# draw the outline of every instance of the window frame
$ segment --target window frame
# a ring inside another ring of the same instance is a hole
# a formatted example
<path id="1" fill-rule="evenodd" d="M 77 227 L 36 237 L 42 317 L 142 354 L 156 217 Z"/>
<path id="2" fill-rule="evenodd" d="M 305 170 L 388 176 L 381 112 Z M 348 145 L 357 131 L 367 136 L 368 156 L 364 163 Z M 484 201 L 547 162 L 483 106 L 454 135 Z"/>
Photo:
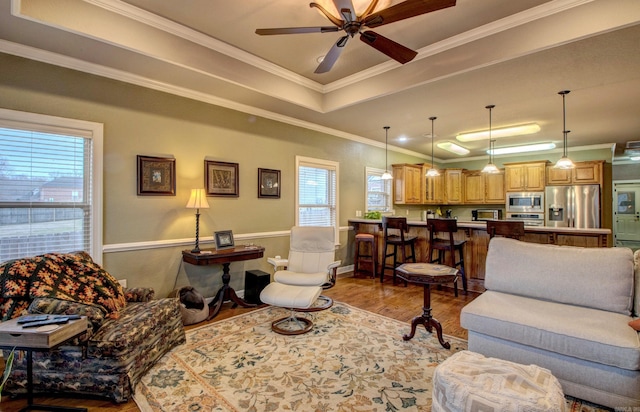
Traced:
<path id="1" fill-rule="evenodd" d="M 385 173 L 384 169 L 375 168 L 366 166 L 365 169 L 365 212 L 369 212 L 372 211 L 369 206 L 369 193 L 370 193 L 368 184 L 369 176 L 381 176 Z M 392 207 L 392 180 L 390 179 L 388 180 L 384 180 L 385 186 L 385 191 L 383 192 L 386 198 L 385 210 L 379 212 L 383 213 L 391 211 Z M 373 193 L 379 193 L 378 191 Z"/>
<path id="2" fill-rule="evenodd" d="M 339 244 L 339 183 L 340 179 L 339 174 L 339 162 L 302 156 L 296 156 L 295 161 L 295 225 L 300 226 L 300 185 L 300 166 L 311 167 L 333 171 L 335 175 L 335 197 L 333 200 L 333 205 L 335 220 L 333 223 L 335 234 L 335 241 L 336 245 Z"/>
<path id="3" fill-rule="evenodd" d="M 90 139 L 92 143 L 90 158 L 91 168 L 90 174 L 91 188 L 87 198 L 90 203 L 88 207 L 89 215 L 89 227 L 90 233 L 89 238 L 90 246 L 86 250 L 97 264 L 102 264 L 103 244 L 103 159 L 103 134 L 104 126 L 100 123 L 34 113 L 24 112 L 0 108 L 0 127 L 14 129 L 37 132 L 57 134 Z M 15 206 L 15 203 L 1 202 L 2 204 Z M 21 207 L 25 205 L 17 205 Z"/>

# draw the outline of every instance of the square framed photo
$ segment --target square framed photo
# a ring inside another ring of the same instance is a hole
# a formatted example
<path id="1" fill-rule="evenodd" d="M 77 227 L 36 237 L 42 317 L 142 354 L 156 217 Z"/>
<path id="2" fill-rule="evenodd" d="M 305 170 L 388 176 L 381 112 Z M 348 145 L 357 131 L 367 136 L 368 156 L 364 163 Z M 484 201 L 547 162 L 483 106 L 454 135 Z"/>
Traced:
<path id="1" fill-rule="evenodd" d="M 281 178 L 281 170 L 266 169 L 260 168 L 258 170 L 258 198 L 280 198 Z"/>
<path id="2" fill-rule="evenodd" d="M 238 163 L 231 163 L 205 160 L 205 185 L 207 196 L 234 197 L 239 197 L 239 167 Z"/>
<path id="3" fill-rule="evenodd" d="M 231 230 L 223 231 L 214 232 L 214 237 L 216 249 L 220 250 L 221 249 L 234 248 L 234 241 L 233 234 Z"/>
<path id="4" fill-rule="evenodd" d="M 154 157 L 137 155 L 137 195 L 152 196 L 150 195 L 163 196 L 176 196 L 176 162 L 175 158 Z"/>

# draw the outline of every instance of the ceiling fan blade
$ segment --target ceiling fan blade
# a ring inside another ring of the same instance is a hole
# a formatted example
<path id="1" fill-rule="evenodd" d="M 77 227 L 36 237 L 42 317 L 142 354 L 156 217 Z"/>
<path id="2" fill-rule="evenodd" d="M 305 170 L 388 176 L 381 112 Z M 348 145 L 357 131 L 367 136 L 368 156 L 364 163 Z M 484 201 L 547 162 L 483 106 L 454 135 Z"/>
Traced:
<path id="1" fill-rule="evenodd" d="M 330 71 L 342 52 L 349 38 L 348 34 L 347 36 L 342 37 L 334 44 L 330 50 L 325 56 L 323 60 L 313 73 L 319 74 L 324 73 Z"/>
<path id="2" fill-rule="evenodd" d="M 355 9 L 351 0 L 332 0 L 335 6 L 338 11 L 343 17 L 346 22 L 349 23 L 356 20 L 357 18 L 356 14 Z"/>
<path id="3" fill-rule="evenodd" d="M 372 28 L 431 12 L 450 7 L 455 6 L 457 0 L 407 0 L 403 2 L 367 16 L 364 20 L 363 25 Z"/>
<path id="4" fill-rule="evenodd" d="M 392 58 L 402 64 L 404 64 L 416 58 L 417 52 L 372 31 L 367 31 L 362 33 L 361 32 L 360 40 L 386 55 Z"/>
<path id="5" fill-rule="evenodd" d="M 281 28 L 272 28 L 256 29 L 255 33 L 259 35 L 272 35 L 291 34 L 314 33 L 318 33 L 335 32 L 340 30 L 340 28 L 333 26 L 323 26 L 321 27 L 303 27 Z"/>

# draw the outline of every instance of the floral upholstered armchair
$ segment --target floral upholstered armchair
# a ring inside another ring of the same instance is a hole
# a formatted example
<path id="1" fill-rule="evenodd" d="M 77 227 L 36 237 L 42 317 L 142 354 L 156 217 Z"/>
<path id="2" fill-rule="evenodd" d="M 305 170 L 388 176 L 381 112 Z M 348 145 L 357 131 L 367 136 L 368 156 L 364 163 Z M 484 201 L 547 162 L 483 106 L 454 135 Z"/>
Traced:
<path id="1" fill-rule="evenodd" d="M 142 288 L 123 290 L 118 282 L 85 252 L 65 254 L 54 253 L 9 261 L 0 264 L 0 316 L 3 321 L 25 314 L 76 314 L 88 317 L 87 331 L 53 350 L 33 353 L 33 372 L 34 392 L 67 392 L 108 397 L 117 402 L 124 402 L 129 399 L 142 375 L 161 357 L 172 348 L 184 342 L 185 338 L 178 298 L 154 299 L 154 289 Z M 10 394 L 26 392 L 26 357 L 17 354 L 11 375 L 4 390 Z"/>

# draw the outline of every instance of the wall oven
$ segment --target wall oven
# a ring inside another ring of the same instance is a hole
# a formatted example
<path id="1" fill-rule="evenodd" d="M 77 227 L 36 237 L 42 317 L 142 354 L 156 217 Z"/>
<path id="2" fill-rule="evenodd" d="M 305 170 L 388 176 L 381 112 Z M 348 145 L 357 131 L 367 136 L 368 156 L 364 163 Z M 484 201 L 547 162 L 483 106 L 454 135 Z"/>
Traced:
<path id="1" fill-rule="evenodd" d="M 544 192 L 507 192 L 506 197 L 506 208 L 507 212 L 516 213 L 540 213 L 544 214 Z"/>

